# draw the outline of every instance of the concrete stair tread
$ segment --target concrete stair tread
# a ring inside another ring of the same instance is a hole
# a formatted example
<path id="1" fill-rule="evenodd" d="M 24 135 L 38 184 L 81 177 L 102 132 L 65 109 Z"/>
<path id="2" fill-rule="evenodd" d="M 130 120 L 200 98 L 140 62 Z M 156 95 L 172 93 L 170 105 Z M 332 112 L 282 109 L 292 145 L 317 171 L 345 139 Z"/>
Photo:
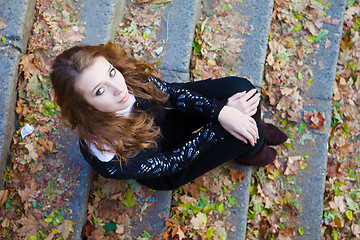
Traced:
<path id="1" fill-rule="evenodd" d="M 325 113 L 326 123 L 325 132 L 308 131 L 313 140 L 305 141 L 305 145 L 297 144 L 294 149 L 300 153 L 307 152 L 310 156 L 307 169 L 296 177 L 296 182 L 303 190 L 300 196 L 299 203 L 302 211 L 299 215 L 299 226 L 304 231 L 304 235 L 295 237 L 299 239 L 321 239 L 322 207 L 327 159 L 327 144 L 330 131 L 332 87 L 334 81 L 337 58 L 342 30 L 342 23 L 345 7 L 345 2 L 331 1 L 331 7 L 328 13 L 333 19 L 340 19 L 339 23 L 335 25 L 325 25 L 330 33 L 326 36 L 332 43 L 329 48 L 325 48 L 323 40 L 315 57 L 316 61 L 324 60 L 323 69 L 313 65 L 314 81 L 309 90 L 304 93 L 304 110 L 309 111 L 315 110 Z M 200 13 L 200 0 L 191 0 L 179 1 L 175 0 L 165 8 L 164 14 L 166 21 L 162 22 L 159 38 L 165 42 L 166 54 L 160 59 L 163 63 L 160 68 L 164 71 L 164 79 L 168 81 L 179 81 L 184 82 L 189 80 L 189 63 L 195 25 Z M 247 17 L 252 28 L 251 34 L 244 36 L 238 36 L 245 38 L 237 70 L 240 75 L 251 79 L 256 87 L 261 87 L 273 4 L 272 0 L 255 1 L 245 0 L 235 6 L 235 10 L 239 15 Z M 78 7 L 82 9 L 79 16 L 79 20 L 85 22 L 86 34 L 82 44 L 98 44 L 114 39 L 118 24 L 121 20 L 126 1 L 104 0 L 99 2 L 94 0 L 78 0 Z M 78 224 L 74 225 L 74 233 L 75 239 L 80 239 L 82 225 L 86 223 L 86 211 L 89 192 L 93 173 L 78 151 L 77 136 L 68 130 L 63 130 L 63 136 L 61 140 L 66 156 L 82 166 L 78 179 L 80 184 L 69 203 L 69 207 L 72 211 L 71 218 L 77 220 Z M 232 167 L 239 169 L 246 173 L 245 180 L 237 185 L 236 189 L 232 193 L 237 200 L 238 206 L 232 208 L 229 221 L 236 228 L 236 232 L 228 232 L 229 239 L 245 239 L 250 185 L 252 168 L 232 164 Z M 157 200 L 157 204 L 153 204 L 141 222 L 135 222 L 133 234 L 138 237 L 145 229 L 154 236 L 164 230 L 162 218 L 169 215 L 171 200 L 171 191 L 155 191 L 154 196 Z M 7 28 L 5 32 L 0 30 L 0 34 L 8 35 L 10 40 L 14 39 L 7 50 L 1 50 L 0 60 L 9 59 L 11 63 L 6 63 L 13 71 L 7 75 L 1 75 L 13 82 L 17 80 L 16 76 L 17 66 L 21 53 L 25 48 L 28 37 L 23 33 L 29 30 L 29 21 L 17 22 L 12 29 Z M 14 121 L 12 116 L 4 115 L 0 122 L 1 136 L 9 124 Z M 14 86 L 4 86 L 2 81 L 0 87 L 10 94 L 14 91 Z M 7 103 L 14 101 L 0 95 L 0 99 Z M 8 149 L 7 143 L 1 141 L 1 149 Z M 20 19 L 28 19 L 31 12 L 24 15 Z M 32 4 L 36 1 L 27 1 L 26 9 Z M 4 172 L 1 166 L 0 178 Z M 176 38 L 177 34 L 183 38 Z M 205 4 L 211 4 L 210 0 Z"/>
<path id="2" fill-rule="evenodd" d="M 299 218 L 298 228 L 301 228 L 305 233 L 301 236 L 297 236 L 297 239 L 321 239 L 322 235 L 323 201 L 325 186 L 327 162 L 328 144 L 329 135 L 331 130 L 330 125 L 331 122 L 333 87 L 335 80 L 336 67 L 342 33 L 342 26 L 346 2 L 331 1 L 331 6 L 327 12 L 327 16 L 331 16 L 331 19 L 335 19 L 339 20 L 339 24 L 324 24 L 324 29 L 329 29 L 329 34 L 319 44 L 319 48 L 316 52 L 314 58 L 316 62 L 323 61 L 324 65 L 320 68 L 318 64 L 310 66 L 314 74 L 313 78 L 314 80 L 310 87 L 309 91 L 304 93 L 304 111 L 311 112 L 316 111 L 324 114 L 325 118 L 325 123 L 324 127 L 321 131 L 315 130 L 306 131 L 309 135 L 310 139 L 305 141 L 304 145 L 299 144 L 299 139 L 295 139 L 295 151 L 301 154 L 308 153 L 310 156 L 308 160 L 306 169 L 296 176 L 295 180 L 297 185 L 303 190 L 298 200 L 302 211 L 299 214 Z M 331 46 L 325 47 L 325 41 L 331 41 Z"/>

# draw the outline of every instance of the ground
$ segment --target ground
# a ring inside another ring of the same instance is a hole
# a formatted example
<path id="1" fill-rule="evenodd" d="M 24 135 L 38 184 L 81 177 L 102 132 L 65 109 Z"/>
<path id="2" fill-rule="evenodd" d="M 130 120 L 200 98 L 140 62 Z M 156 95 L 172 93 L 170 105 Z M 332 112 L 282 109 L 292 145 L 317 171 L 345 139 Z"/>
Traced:
<path id="1" fill-rule="evenodd" d="M 56 140 L 60 135 L 63 127 L 49 82 L 50 61 L 61 51 L 81 41 L 83 29 L 77 18 L 77 11 L 72 2 L 37 0 L 35 20 L 26 53 L 19 64 L 18 100 L 16 110 L 18 122 L 11 150 L 11 160 L 5 175 L 5 188 L 0 191 L 0 237 L 6 239 L 71 239 L 73 221 L 67 219 L 66 201 L 71 195 L 79 169 L 65 161 L 55 161 L 62 157 Z M 265 68 L 265 84 L 262 89 L 263 103 L 272 114 L 271 121 L 289 134 L 289 140 L 282 146 L 276 147 L 279 155 L 274 165 L 255 169 L 253 174 L 248 222 L 247 239 L 287 239 L 296 234 L 302 234 L 300 229 L 295 233 L 296 220 L 298 212 L 297 196 L 301 190 L 294 183 L 293 176 L 306 168 L 307 155 L 295 156 L 288 155 L 295 136 L 302 134 L 309 128 L 322 129 L 324 119 L 322 113 L 310 114 L 304 117 L 298 114 L 302 107 L 301 93 L 313 83 L 312 74 L 306 60 L 316 49 L 316 42 L 322 41 L 328 32 L 323 28 L 323 22 L 330 23 L 337 20 L 327 18 L 326 12 L 331 6 L 327 2 L 318 0 L 300 1 L 275 0 Z M 360 1 L 349 0 L 347 4 L 336 74 L 333 98 L 331 129 L 329 141 L 328 163 L 324 201 L 323 239 L 356 239 L 360 237 L 360 156 L 359 152 L 360 58 Z M 232 230 L 226 219 L 229 208 L 237 203 L 230 193 L 236 183 L 242 180 L 242 173 L 225 165 L 174 192 L 170 218 L 164 219 L 169 227 L 162 235 L 167 239 L 226 238 L 226 232 Z M 210 12 L 203 12 L 196 29 L 191 62 L 192 80 L 236 75 L 234 66 L 241 53 L 241 41 L 236 34 L 252 34 L 246 19 L 238 20 L 233 14 L 232 6 L 239 0 L 222 1 Z M 93 183 L 88 210 L 88 222 L 83 233 L 90 239 L 105 239 L 104 234 L 110 237 L 126 238 L 129 234 L 128 227 L 153 201 L 150 190 L 142 188 L 133 181 L 115 181 L 96 177 Z M 135 1 L 130 11 L 126 11 L 124 18 L 118 29 L 116 42 L 125 43 L 124 47 L 134 56 L 159 65 L 158 56 L 162 54 L 160 50 L 161 44 L 155 41 L 164 4 Z M 114 204 L 120 209 L 117 215 L 113 211 Z M 6 24 L 0 20 L 0 28 L 5 28 Z M 65 179 L 72 184 L 64 186 Z M 150 237 L 144 231 L 142 237 Z M 1 41 L 6 42 L 6 38 L 2 36 Z"/>

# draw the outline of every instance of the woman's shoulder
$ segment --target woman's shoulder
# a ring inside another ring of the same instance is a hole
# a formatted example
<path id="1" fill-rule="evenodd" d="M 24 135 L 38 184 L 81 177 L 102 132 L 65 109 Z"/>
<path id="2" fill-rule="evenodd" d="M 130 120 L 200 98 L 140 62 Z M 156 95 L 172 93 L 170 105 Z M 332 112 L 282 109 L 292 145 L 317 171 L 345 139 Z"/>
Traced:
<path id="1" fill-rule="evenodd" d="M 97 159 L 103 162 L 108 162 L 112 160 L 115 156 L 115 152 L 114 154 L 112 150 L 108 145 L 106 145 L 103 147 L 108 151 L 101 151 L 97 149 L 94 145 L 90 143 L 90 144 L 85 140 L 83 140 L 83 144 L 84 143 L 87 145 L 86 148 L 91 150 L 90 154 L 94 155 Z"/>

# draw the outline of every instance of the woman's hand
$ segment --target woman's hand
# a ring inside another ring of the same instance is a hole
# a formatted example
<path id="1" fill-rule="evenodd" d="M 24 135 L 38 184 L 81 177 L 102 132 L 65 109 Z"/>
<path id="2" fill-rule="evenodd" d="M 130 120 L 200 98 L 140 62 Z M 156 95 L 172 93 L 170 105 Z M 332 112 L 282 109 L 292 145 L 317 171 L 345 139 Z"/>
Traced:
<path id="1" fill-rule="evenodd" d="M 254 119 L 238 110 L 232 107 L 226 105 L 222 109 L 219 114 L 218 119 L 220 123 L 223 127 L 226 130 L 232 135 L 238 139 L 246 143 L 250 143 L 253 147 L 258 139 L 258 131 L 256 123 Z"/>
<path id="2" fill-rule="evenodd" d="M 257 110 L 257 106 L 259 105 L 260 101 L 260 94 L 256 93 L 256 89 L 253 89 L 247 92 L 240 92 L 235 94 L 229 98 L 227 103 L 226 106 L 232 107 L 238 110 L 244 114 L 248 116 L 251 116 L 255 114 Z"/>

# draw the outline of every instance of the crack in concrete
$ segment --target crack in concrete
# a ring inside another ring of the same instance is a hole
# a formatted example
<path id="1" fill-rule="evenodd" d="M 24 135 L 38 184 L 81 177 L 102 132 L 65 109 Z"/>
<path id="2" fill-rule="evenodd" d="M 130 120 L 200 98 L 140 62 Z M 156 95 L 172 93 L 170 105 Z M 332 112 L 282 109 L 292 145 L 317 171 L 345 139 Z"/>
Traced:
<path id="1" fill-rule="evenodd" d="M 18 37 L 2 35 L 6 40 L 5 39 L 5 44 L 2 40 L 0 43 L 0 47 L 11 47 L 16 50 L 20 53 L 22 54 L 23 52 L 21 48 L 18 43 L 22 41 L 20 37 Z"/>

